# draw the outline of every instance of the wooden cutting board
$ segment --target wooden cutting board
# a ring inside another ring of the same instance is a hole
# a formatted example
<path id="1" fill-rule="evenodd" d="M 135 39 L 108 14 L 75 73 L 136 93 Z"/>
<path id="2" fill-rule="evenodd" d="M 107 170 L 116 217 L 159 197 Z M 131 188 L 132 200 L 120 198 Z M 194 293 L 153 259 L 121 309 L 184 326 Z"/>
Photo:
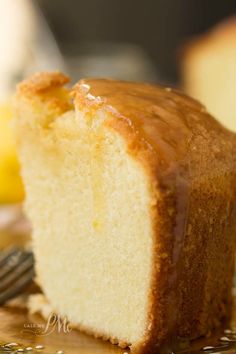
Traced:
<path id="1" fill-rule="evenodd" d="M 2 307 L 0 310 L 0 344 L 10 343 L 14 342 L 18 343 L 20 347 L 34 347 L 38 345 L 43 345 L 45 349 L 34 351 L 43 354 L 56 353 L 61 350 L 62 350 L 64 354 L 121 354 L 128 351 L 121 349 L 114 345 L 81 333 L 73 328 L 70 333 L 64 333 L 63 329 L 58 330 L 58 326 L 55 326 L 54 330 L 49 333 L 43 334 L 35 334 L 36 329 L 40 330 L 42 325 L 45 325 L 45 321 L 39 316 L 35 315 L 30 315 L 24 310 Z"/>
<path id="2" fill-rule="evenodd" d="M 74 329 L 67 333 L 66 328 L 59 328 L 58 325 L 52 326 L 51 330 L 43 334 L 42 328 L 45 328 L 45 321 L 38 315 L 30 315 L 26 310 L 13 308 L 2 307 L 0 310 L 0 344 L 3 344 L 15 342 L 22 348 L 30 347 L 34 348 L 38 345 L 42 345 L 45 347 L 41 350 L 32 351 L 29 353 L 41 353 L 43 354 L 56 353 L 62 350 L 64 354 L 121 354 L 130 352 L 126 349 L 121 349 L 115 345 L 103 341 L 84 334 Z M 194 342 L 189 346 L 182 350 L 186 353 L 190 353 L 195 354 L 199 353 L 204 354 L 204 352 L 200 349 L 206 346 L 212 346 L 225 345 L 225 343 L 220 342 L 220 338 L 227 335 L 222 331 L 221 331 L 206 339 L 202 339 Z M 236 353 L 236 345 L 234 344 L 226 348 L 214 350 L 214 353 L 219 353 L 224 351 L 224 353 Z M 236 328 L 236 306 L 234 306 L 234 313 L 231 328 Z M 206 350 L 205 354 L 209 354 L 211 352 Z"/>

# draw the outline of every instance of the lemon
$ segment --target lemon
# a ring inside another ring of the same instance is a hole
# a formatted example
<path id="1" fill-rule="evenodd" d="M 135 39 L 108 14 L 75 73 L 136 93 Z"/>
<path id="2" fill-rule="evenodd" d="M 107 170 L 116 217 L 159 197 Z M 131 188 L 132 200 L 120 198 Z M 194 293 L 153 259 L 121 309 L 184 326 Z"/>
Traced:
<path id="1" fill-rule="evenodd" d="M 11 129 L 10 122 L 12 115 L 11 104 L 0 104 L 0 203 L 7 203 L 18 202 L 22 200 L 24 196 L 24 192 L 22 183 L 20 175 L 20 168 L 19 163 L 17 157 L 16 148 L 14 140 L 13 133 Z"/>

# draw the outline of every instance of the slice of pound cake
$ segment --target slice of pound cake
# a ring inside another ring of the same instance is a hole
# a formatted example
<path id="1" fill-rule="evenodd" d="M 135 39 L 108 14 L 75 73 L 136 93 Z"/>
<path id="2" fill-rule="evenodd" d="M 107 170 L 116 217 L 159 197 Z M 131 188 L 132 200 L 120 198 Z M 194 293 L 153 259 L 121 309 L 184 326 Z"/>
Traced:
<path id="1" fill-rule="evenodd" d="M 139 353 L 155 353 L 177 338 L 195 338 L 206 334 L 230 318 L 232 278 L 233 274 L 236 225 L 236 136 L 225 129 L 197 102 L 174 90 L 146 84 L 97 79 L 82 80 L 72 89 L 65 88 L 69 78 L 59 73 L 41 73 L 30 78 L 19 85 L 15 101 L 15 127 L 27 196 L 25 207 L 33 227 L 33 244 L 36 261 L 36 270 L 42 289 L 48 300 L 61 316 L 65 316 L 81 330 L 118 344 L 122 347 L 130 346 L 132 351 Z"/>

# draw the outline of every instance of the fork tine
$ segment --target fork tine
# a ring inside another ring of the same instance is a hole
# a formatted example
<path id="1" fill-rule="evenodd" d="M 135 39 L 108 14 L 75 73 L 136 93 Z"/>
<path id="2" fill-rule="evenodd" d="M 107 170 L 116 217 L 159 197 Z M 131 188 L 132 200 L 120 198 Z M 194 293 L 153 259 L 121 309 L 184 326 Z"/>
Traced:
<path id="1" fill-rule="evenodd" d="M 33 269 L 34 260 L 32 254 L 27 254 L 25 258 L 16 266 L 14 264 L 14 267 L 9 270 L 8 271 L 0 280 L 0 292 L 4 291 L 6 288 L 14 284 L 24 273 L 30 269 Z"/>
<path id="2" fill-rule="evenodd" d="M 0 267 L 1 267 L 13 256 L 15 256 L 22 252 L 18 249 L 12 248 L 10 248 L 0 254 Z"/>
<path id="3" fill-rule="evenodd" d="M 8 257 L 5 263 L 0 269 L 0 281 L 15 269 L 17 270 L 20 264 L 24 262 L 27 258 L 31 257 L 32 259 L 32 253 L 21 251 L 17 254 L 13 254 L 12 256 Z"/>
<path id="4" fill-rule="evenodd" d="M 20 293 L 32 280 L 34 276 L 34 258 L 32 252 L 28 252 L 14 248 L 10 248 L 3 252 L 0 256 L 0 305 L 4 304 L 6 301 Z"/>
<path id="5" fill-rule="evenodd" d="M 19 294 L 32 280 L 34 276 L 34 269 L 32 268 L 30 268 L 25 274 L 18 279 L 9 288 L 0 293 L 0 305 L 2 305 L 8 300 L 9 300 Z"/>

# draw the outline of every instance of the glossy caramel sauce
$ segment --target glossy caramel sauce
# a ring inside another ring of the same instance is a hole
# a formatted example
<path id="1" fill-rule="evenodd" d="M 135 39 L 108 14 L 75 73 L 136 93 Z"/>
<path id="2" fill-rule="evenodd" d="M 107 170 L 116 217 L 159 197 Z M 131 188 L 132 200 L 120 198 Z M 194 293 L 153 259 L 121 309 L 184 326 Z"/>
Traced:
<path id="1" fill-rule="evenodd" d="M 126 118 L 133 127 L 145 141 L 149 144 L 151 148 L 155 149 L 161 161 L 175 161 L 181 159 L 186 152 L 189 144 L 194 134 L 200 134 L 207 139 L 208 130 L 212 128 L 216 129 L 220 132 L 223 129 L 218 122 L 207 113 L 205 107 L 198 102 L 173 89 L 154 86 L 148 84 L 109 80 L 103 79 L 88 79 L 80 81 L 76 86 L 75 89 L 80 91 L 87 99 L 86 103 L 95 104 L 101 103 L 114 114 L 121 118 Z"/>

